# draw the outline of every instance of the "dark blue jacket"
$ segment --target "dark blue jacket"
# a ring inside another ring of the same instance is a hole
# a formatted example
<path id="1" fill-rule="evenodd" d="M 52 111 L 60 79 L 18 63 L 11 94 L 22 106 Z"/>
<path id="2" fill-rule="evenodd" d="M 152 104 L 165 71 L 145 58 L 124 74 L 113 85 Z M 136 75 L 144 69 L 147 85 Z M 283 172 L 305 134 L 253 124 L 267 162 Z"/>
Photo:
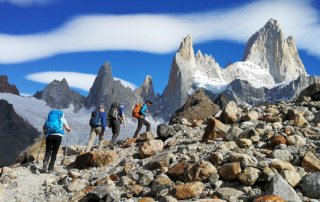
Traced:
<path id="1" fill-rule="evenodd" d="M 106 112 L 99 112 L 99 116 L 100 116 L 102 131 L 103 129 L 105 132 L 106 124 Z"/>

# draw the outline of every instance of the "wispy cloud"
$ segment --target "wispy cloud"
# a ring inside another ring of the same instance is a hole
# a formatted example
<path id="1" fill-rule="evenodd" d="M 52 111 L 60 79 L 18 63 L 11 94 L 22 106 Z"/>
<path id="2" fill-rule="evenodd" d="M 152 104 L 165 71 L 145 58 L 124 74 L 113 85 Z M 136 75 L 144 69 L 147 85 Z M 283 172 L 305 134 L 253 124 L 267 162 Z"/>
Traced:
<path id="1" fill-rule="evenodd" d="M 241 43 L 245 43 L 251 35 L 261 27 L 271 18 L 277 19 L 286 33 L 294 36 L 299 48 L 307 51 L 311 54 L 320 57 L 320 37 L 320 28 L 317 10 L 312 7 L 310 0 L 301 1 L 299 0 L 272 0 L 266 1 L 260 0 L 243 6 L 225 10 L 215 10 L 211 12 L 180 15 L 158 15 L 148 14 L 126 15 L 101 15 L 79 16 L 66 23 L 62 26 L 58 28 L 47 32 L 15 36 L 17 35 L 0 34 L 0 63 L 18 63 L 70 52 L 95 51 L 108 50 L 128 50 L 149 52 L 162 54 L 175 51 L 178 47 L 182 38 L 189 34 L 193 37 L 195 43 L 199 43 L 212 40 L 229 40 Z"/>
<path id="2" fill-rule="evenodd" d="M 64 78 L 66 79 L 70 87 L 80 89 L 85 91 L 89 91 L 96 77 L 97 76 L 93 74 L 89 74 L 74 72 L 38 72 L 40 73 L 35 73 L 27 75 L 26 78 L 27 79 L 35 82 L 47 84 L 53 81 L 54 80 L 61 80 Z M 125 87 L 129 87 L 133 90 L 137 88 L 137 86 L 125 80 L 115 77 L 114 76 L 114 80 L 119 80 Z"/>
<path id="3" fill-rule="evenodd" d="M 27 7 L 25 6 L 41 5 L 45 5 L 53 2 L 55 0 L 0 0 L 0 3 L 4 3 L 3 2 L 12 4 L 18 6 Z"/>

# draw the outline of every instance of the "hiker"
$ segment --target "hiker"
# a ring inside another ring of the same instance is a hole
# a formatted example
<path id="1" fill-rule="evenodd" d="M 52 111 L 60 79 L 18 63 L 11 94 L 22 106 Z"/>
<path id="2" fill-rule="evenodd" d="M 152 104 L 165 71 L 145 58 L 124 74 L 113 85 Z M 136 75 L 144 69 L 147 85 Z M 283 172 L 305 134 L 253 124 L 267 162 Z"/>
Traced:
<path id="1" fill-rule="evenodd" d="M 69 133 L 71 129 L 67 123 L 66 119 L 64 118 L 64 114 L 62 111 L 58 110 L 51 110 L 49 113 L 45 123 L 43 127 L 44 132 L 46 135 L 46 150 L 43 162 L 43 165 L 42 170 L 46 172 L 48 166 L 48 172 L 51 173 L 53 172 L 55 162 L 58 151 L 61 144 L 62 138 L 64 134 L 64 129 L 66 129 Z M 49 167 L 48 165 L 49 159 L 50 159 Z"/>
<path id="2" fill-rule="evenodd" d="M 142 105 L 140 110 L 139 112 L 139 116 L 135 118 L 139 119 L 138 120 L 138 125 L 134 135 L 133 138 L 137 138 L 140 131 L 143 125 L 146 125 L 146 132 L 149 132 L 150 130 L 150 123 L 146 120 L 145 119 L 147 114 L 146 113 L 147 110 L 149 106 L 151 106 L 153 103 L 149 100 L 148 100 L 145 102 L 147 103 Z"/>
<path id="3" fill-rule="evenodd" d="M 90 151 L 93 144 L 97 135 L 99 136 L 98 150 L 101 150 L 103 145 L 103 138 L 106 126 L 106 115 L 104 105 L 100 105 L 98 109 L 98 113 L 97 111 L 93 111 L 91 115 L 91 118 L 89 123 L 91 127 L 90 135 L 89 140 L 85 149 L 85 152 L 89 152 Z"/>
<path id="4" fill-rule="evenodd" d="M 112 103 L 111 107 L 108 114 L 109 126 L 112 130 L 112 137 L 111 141 L 109 145 L 110 149 L 114 150 L 114 146 L 118 137 L 120 133 L 120 125 L 125 123 L 124 107 L 123 104 L 119 106 L 117 103 Z"/>

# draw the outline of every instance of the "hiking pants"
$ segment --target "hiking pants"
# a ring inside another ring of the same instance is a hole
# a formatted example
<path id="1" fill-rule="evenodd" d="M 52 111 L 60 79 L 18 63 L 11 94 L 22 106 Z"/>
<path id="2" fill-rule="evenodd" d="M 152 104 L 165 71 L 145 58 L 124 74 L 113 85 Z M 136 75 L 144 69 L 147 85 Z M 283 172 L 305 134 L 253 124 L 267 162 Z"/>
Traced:
<path id="1" fill-rule="evenodd" d="M 150 130 L 150 124 L 149 122 L 144 119 L 146 118 L 138 118 L 138 124 L 137 128 L 133 137 L 136 138 L 138 137 L 136 136 L 138 136 L 141 129 L 143 125 L 146 125 L 146 132 L 149 132 Z"/>
<path id="2" fill-rule="evenodd" d="M 48 135 L 46 138 L 46 151 L 44 159 L 43 164 L 44 165 L 46 166 L 48 163 L 50 158 L 50 162 L 49 165 L 48 170 L 53 170 L 56 159 L 57 154 L 60 146 L 61 145 L 62 137 L 58 135 Z"/>
<path id="3" fill-rule="evenodd" d="M 113 135 L 110 143 L 110 147 L 113 149 L 114 146 L 119 135 L 120 131 L 120 121 L 118 119 L 114 119 L 110 121 L 112 132 Z"/>
<path id="4" fill-rule="evenodd" d="M 99 136 L 99 139 L 98 150 L 102 149 L 103 135 L 102 133 L 101 135 L 102 127 L 91 127 L 91 130 L 89 140 L 87 144 L 87 146 L 85 150 L 85 152 L 89 152 L 91 149 L 96 138 L 96 136 L 100 135 Z"/>

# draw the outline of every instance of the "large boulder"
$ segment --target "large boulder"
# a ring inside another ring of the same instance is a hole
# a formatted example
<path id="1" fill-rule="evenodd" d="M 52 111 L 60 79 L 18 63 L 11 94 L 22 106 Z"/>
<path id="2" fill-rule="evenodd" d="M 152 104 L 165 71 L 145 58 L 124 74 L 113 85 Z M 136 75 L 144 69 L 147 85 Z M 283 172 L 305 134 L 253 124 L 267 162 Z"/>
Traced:
<path id="1" fill-rule="evenodd" d="M 315 172 L 317 173 L 310 173 L 305 176 L 302 180 L 301 186 L 300 186 L 302 190 L 303 194 L 309 197 L 317 199 L 320 199 L 320 172 Z"/>
<path id="2" fill-rule="evenodd" d="M 313 97 L 318 93 L 320 92 L 320 83 L 316 82 L 312 84 L 300 92 L 299 96 L 298 97 L 297 102 L 301 102 L 304 101 L 304 97 Z"/>
<path id="3" fill-rule="evenodd" d="M 180 123 L 182 118 L 186 118 L 190 123 L 194 120 L 202 120 L 208 117 L 215 115 L 220 109 L 218 105 L 215 105 L 207 95 L 205 95 L 204 91 L 200 90 L 199 90 L 192 96 L 187 100 L 183 107 L 182 107 L 175 112 L 172 117 L 170 121 L 170 124 Z"/>
<path id="4" fill-rule="evenodd" d="M 276 195 L 277 195 L 283 198 L 284 200 L 289 201 L 301 202 L 301 201 L 295 190 L 278 174 L 275 174 L 275 175 L 272 179 L 267 185 L 266 187 L 265 194 Z"/>
<path id="5" fill-rule="evenodd" d="M 117 155 L 116 151 L 112 150 L 98 150 L 100 151 L 96 151 L 84 153 L 77 156 L 76 159 L 70 166 L 73 167 L 80 169 L 85 169 L 91 167 L 102 167 L 107 165 L 113 163 L 117 156 Z"/>
<path id="6" fill-rule="evenodd" d="M 162 123 L 157 126 L 157 134 L 158 138 L 159 138 L 164 141 L 168 139 L 169 138 L 174 136 L 176 132 L 171 126 L 166 124 L 167 123 Z"/>
<path id="7" fill-rule="evenodd" d="M 175 187 L 175 196 L 178 200 L 182 200 L 189 199 L 196 197 L 202 194 L 204 187 L 203 183 L 201 182 L 189 182 L 191 183 L 182 184 L 184 185 L 179 185 Z"/>
<path id="8" fill-rule="evenodd" d="M 302 163 L 302 167 L 304 167 L 306 171 L 317 172 L 315 171 L 320 171 L 320 159 L 311 152 L 307 152 L 304 157 Z"/>
<path id="9" fill-rule="evenodd" d="M 207 122 L 207 126 L 205 129 L 205 131 L 202 137 L 202 141 L 214 140 L 217 138 L 226 136 L 230 128 L 230 126 L 224 124 L 217 119 L 213 118 L 208 119 Z"/>
<path id="10" fill-rule="evenodd" d="M 163 141 L 159 140 L 150 140 L 148 141 L 143 143 L 141 147 L 139 149 L 139 154 L 141 158 L 148 158 L 148 157 L 156 155 L 157 153 L 162 151 L 164 146 L 164 145 Z"/>
<path id="11" fill-rule="evenodd" d="M 237 116 L 238 110 L 237 104 L 233 101 L 230 101 L 226 106 L 221 115 L 220 118 L 223 123 L 230 124 L 236 123 L 238 118 Z"/>

